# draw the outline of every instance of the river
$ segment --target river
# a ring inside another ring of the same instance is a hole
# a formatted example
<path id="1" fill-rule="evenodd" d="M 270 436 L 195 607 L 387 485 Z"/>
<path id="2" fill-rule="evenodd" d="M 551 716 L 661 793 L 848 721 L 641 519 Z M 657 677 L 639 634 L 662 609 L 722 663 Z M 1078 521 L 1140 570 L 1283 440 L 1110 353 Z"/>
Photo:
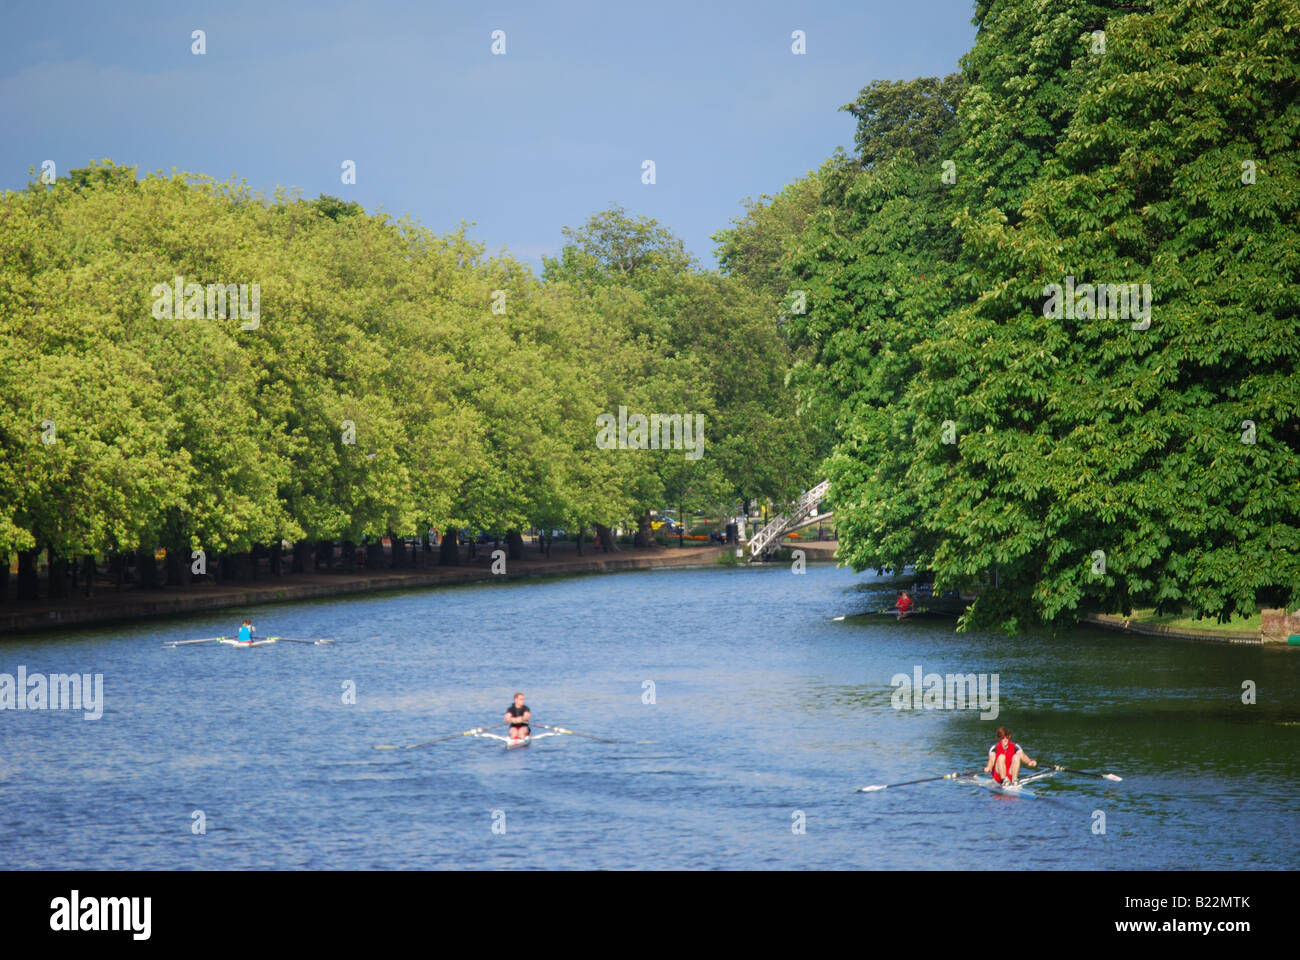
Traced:
<path id="1" fill-rule="evenodd" d="M 954 633 L 952 623 L 854 616 L 890 601 L 877 578 L 821 564 L 798 576 L 780 565 L 754 569 L 679 569 L 452 587 L 296 604 L 0 640 L 0 672 L 103 674 L 102 718 L 68 710 L 0 711 L 0 869 L 514 868 L 703 869 L 1131 869 L 1296 868 L 1300 863 L 1300 651 L 1126 636 L 1088 629 L 1060 637 Z M 1122 775 L 1120 784 L 1059 773 L 1031 799 L 996 795 L 969 784 L 941 781 L 864 794 L 858 787 L 981 767 L 997 726 L 1006 724 L 1032 757 Z M 981 720 L 978 709 L 895 709 L 893 677 L 922 673 L 998 675 L 998 716 Z M 466 737 L 412 750 L 374 750 L 498 722 L 516 689 L 525 692 L 535 720 L 627 742 L 612 744 L 563 735 L 508 752 L 496 741 Z M 215 644 L 163 649 L 163 642 L 230 632 L 246 614 L 264 635 L 336 638 L 334 646 L 278 644 L 243 650 Z M 1247 680 L 1256 686 L 1258 703 L 1241 702 Z"/>

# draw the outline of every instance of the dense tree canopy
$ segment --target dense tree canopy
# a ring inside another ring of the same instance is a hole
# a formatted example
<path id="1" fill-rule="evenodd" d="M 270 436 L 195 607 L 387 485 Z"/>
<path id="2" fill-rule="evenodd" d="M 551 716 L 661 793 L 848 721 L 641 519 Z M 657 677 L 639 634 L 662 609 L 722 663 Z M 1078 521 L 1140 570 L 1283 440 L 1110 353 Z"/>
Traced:
<path id="1" fill-rule="evenodd" d="M 742 282 L 697 268 L 677 238 L 652 221 L 611 209 L 575 231 L 542 280 L 508 256 L 491 258 L 462 230 L 444 237 L 334 198 L 265 197 L 200 176 L 137 176 L 135 169 L 104 162 L 2 198 L 0 226 L 0 552 L 46 550 L 54 557 L 146 551 L 237 553 L 282 540 L 343 540 L 466 526 L 497 531 L 618 524 L 666 507 L 720 506 L 788 491 L 802 455 L 783 384 L 789 356 L 760 297 Z M 694 458 L 684 449 L 604 449 L 596 444 L 598 416 L 630 412 L 703 416 L 705 445 Z"/>
<path id="2" fill-rule="evenodd" d="M 822 176 L 821 205 L 797 236 L 786 238 L 789 283 L 810 288 L 810 310 L 792 326 L 807 355 L 797 377 L 809 406 L 833 424 L 838 443 L 829 461 L 845 558 L 859 568 L 920 565 L 949 585 L 984 587 L 966 622 L 1016 625 L 1070 619 L 1090 609 L 1181 608 L 1223 618 L 1267 604 L 1300 602 L 1300 395 L 1297 278 L 1300 261 L 1300 181 L 1297 177 L 1300 55 L 1297 4 L 1212 2 L 1163 6 L 981 2 L 978 39 L 956 79 L 873 84 L 849 108 L 859 120 L 858 157 L 837 159 Z M 1069 309 L 1053 309 L 1053 287 L 1076 293 Z"/>

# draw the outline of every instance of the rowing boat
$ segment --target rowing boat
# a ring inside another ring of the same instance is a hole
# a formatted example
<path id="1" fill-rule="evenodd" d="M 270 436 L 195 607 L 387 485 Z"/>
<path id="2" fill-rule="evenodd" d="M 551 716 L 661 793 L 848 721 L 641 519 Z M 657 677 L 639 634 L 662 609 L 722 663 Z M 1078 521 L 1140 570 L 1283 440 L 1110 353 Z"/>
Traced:
<path id="1" fill-rule="evenodd" d="M 949 619 L 958 619 L 964 611 L 960 608 L 946 607 L 922 607 L 912 606 L 905 616 L 900 617 L 897 608 L 890 608 L 865 611 L 857 616 L 870 617 L 886 617 L 903 621 L 920 618 Z"/>
<path id="2" fill-rule="evenodd" d="M 561 735 L 556 733 L 548 733 L 532 734 L 528 737 L 518 738 L 512 738 L 484 731 L 470 735 L 477 737 L 502 741 L 506 750 L 530 746 L 533 741 L 547 737 Z"/>
<path id="3" fill-rule="evenodd" d="M 544 729 L 546 733 L 534 733 L 524 738 L 513 738 L 490 732 L 488 728 L 480 727 L 408 745 L 404 747 L 394 744 L 377 744 L 374 748 L 380 750 L 413 749 L 452 740 L 465 736 L 502 741 L 506 749 L 515 749 L 531 745 L 533 741 L 553 736 L 570 735 L 610 744 L 629 743 L 634 741 L 620 741 L 587 734 L 562 727 L 549 725 L 530 721 L 530 725 Z M 656 741 L 640 740 L 635 744 L 648 744 Z M 495 725 L 495 729 L 508 726 L 508 722 Z"/>
<path id="4" fill-rule="evenodd" d="M 316 645 L 327 645 L 335 643 L 333 639 L 323 638 L 295 638 L 272 636 L 247 642 L 240 642 L 237 637 L 217 637 L 165 642 L 162 646 L 166 649 L 175 649 L 180 646 L 187 645 L 209 643 L 217 643 L 237 647 L 247 647 L 271 644 L 279 642 L 302 643 Z"/>
<path id="5" fill-rule="evenodd" d="M 1019 797 L 1034 798 L 1037 794 L 1025 789 L 1026 785 L 1032 782 L 1053 776 L 1057 771 L 1053 770 L 1021 777 L 1015 784 L 1000 783 L 990 778 L 986 779 L 981 777 L 957 778 L 959 782 L 975 785 L 999 794 Z"/>
<path id="6" fill-rule="evenodd" d="M 874 784 L 859 788 L 858 792 L 876 792 L 888 789 L 946 780 L 953 780 L 983 787 L 999 793 L 1017 796 L 1034 797 L 1033 793 L 1024 790 L 1024 784 L 1060 773 L 1070 773 L 1119 783 L 1123 778 L 1113 773 L 1086 771 L 1057 764 L 1039 761 L 1039 767 L 1050 768 L 1023 778 L 1015 785 L 1000 784 L 990 779 L 981 779 L 976 771 L 961 773 L 956 772 L 889 784 Z"/>

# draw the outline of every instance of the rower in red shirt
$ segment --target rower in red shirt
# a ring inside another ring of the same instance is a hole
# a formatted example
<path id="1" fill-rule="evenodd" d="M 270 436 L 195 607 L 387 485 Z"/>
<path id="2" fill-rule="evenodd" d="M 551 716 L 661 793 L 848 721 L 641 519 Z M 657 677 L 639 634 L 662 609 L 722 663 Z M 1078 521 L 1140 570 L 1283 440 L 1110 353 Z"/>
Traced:
<path id="1" fill-rule="evenodd" d="M 990 749 L 986 766 L 983 772 L 992 773 L 995 782 L 1015 784 L 1018 779 L 1019 770 L 1023 762 L 1032 768 L 1037 766 L 1037 762 L 1028 757 L 1018 744 L 1011 741 L 1009 731 L 1004 727 L 1000 727 L 997 732 L 998 740 Z"/>
<path id="2" fill-rule="evenodd" d="M 896 602 L 898 619 L 902 620 L 907 618 L 910 612 L 912 605 L 912 601 L 907 593 L 904 591 L 900 593 Z"/>

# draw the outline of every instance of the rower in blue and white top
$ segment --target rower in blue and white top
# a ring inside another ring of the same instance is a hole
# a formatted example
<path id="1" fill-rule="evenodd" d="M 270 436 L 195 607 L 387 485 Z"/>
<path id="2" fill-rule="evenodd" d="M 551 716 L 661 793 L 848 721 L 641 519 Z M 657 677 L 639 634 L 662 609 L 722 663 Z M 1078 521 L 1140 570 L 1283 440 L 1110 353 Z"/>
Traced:
<path id="1" fill-rule="evenodd" d="M 531 718 L 531 713 L 525 702 L 524 694 L 520 692 L 514 695 L 513 702 L 504 715 L 505 721 L 511 724 L 509 734 L 511 739 L 526 739 L 532 734 L 528 722 Z"/>
<path id="2" fill-rule="evenodd" d="M 253 634 L 255 629 L 249 619 L 244 619 L 239 629 L 237 642 L 242 643 L 251 644 L 253 640 Z"/>

